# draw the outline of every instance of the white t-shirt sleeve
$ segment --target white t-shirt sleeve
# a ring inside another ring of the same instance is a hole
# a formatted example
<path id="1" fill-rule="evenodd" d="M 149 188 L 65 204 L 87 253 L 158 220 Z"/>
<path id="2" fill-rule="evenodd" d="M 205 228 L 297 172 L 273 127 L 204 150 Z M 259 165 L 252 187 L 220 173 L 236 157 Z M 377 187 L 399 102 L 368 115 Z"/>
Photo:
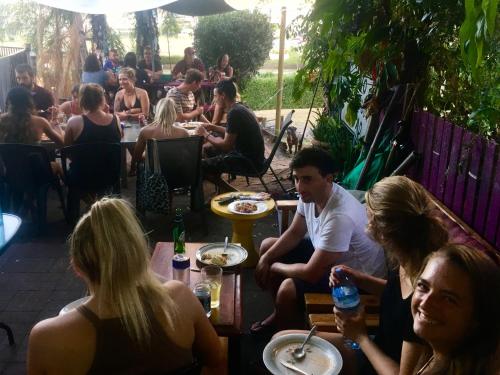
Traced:
<path id="1" fill-rule="evenodd" d="M 351 218 L 346 215 L 333 215 L 328 217 L 322 226 L 314 248 L 332 252 L 345 252 L 349 251 L 350 243 L 354 228 L 354 224 L 351 219 Z"/>

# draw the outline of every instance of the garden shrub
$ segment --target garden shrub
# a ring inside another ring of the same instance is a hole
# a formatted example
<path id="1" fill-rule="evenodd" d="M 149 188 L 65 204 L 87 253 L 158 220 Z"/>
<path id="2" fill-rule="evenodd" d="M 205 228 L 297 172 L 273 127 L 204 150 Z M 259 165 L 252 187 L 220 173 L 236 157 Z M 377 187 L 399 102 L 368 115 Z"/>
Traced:
<path id="1" fill-rule="evenodd" d="M 199 55 L 207 68 L 215 65 L 218 57 L 226 52 L 230 57 L 230 63 L 233 67 L 239 83 L 244 85 L 245 81 L 256 73 L 266 60 L 272 47 L 273 35 L 272 26 L 267 17 L 259 12 L 238 11 L 213 16 L 201 17 L 194 31 L 194 45 Z"/>

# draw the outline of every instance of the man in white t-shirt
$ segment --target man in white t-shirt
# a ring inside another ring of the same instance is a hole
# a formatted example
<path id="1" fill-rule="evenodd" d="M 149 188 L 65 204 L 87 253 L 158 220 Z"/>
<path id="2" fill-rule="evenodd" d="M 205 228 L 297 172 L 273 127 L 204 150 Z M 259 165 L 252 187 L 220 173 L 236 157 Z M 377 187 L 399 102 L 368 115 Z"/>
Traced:
<path id="1" fill-rule="evenodd" d="M 332 181 L 338 170 L 332 157 L 325 151 L 315 148 L 304 148 L 295 157 L 291 163 L 297 191 L 300 195 L 297 211 L 289 228 L 278 238 L 268 238 L 263 241 L 260 248 L 260 257 L 255 273 L 257 284 L 264 289 L 270 290 L 275 300 L 275 311 L 265 319 L 252 325 L 251 332 L 268 332 L 276 329 L 299 328 L 303 323 L 303 313 L 300 308 L 303 303 L 303 294 L 307 292 L 329 292 L 328 278 L 332 265 L 344 264 L 374 276 L 385 277 L 386 271 L 385 257 L 382 248 L 366 234 L 367 217 L 365 207 L 347 191 Z M 304 240 L 306 234 L 310 237 Z"/>

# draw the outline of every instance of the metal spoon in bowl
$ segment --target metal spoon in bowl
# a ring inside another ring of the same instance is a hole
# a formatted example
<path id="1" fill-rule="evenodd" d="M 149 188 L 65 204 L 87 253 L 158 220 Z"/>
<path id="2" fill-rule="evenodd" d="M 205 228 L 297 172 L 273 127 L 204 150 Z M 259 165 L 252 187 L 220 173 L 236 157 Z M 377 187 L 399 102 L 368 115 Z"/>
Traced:
<path id="1" fill-rule="evenodd" d="M 299 360 L 303 359 L 306 353 L 305 352 L 304 347 L 305 345 L 316 331 L 317 327 L 315 324 L 311 329 L 301 346 L 294 349 L 292 353 L 293 357 L 297 360 Z"/>

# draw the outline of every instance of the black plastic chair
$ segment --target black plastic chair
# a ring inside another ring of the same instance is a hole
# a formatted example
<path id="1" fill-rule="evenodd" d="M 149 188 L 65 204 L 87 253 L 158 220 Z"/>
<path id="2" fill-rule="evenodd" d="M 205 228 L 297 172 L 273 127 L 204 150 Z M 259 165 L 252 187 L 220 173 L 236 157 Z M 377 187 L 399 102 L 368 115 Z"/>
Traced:
<path id="1" fill-rule="evenodd" d="M 5 212 L 11 210 L 17 214 L 22 210 L 26 209 L 32 211 L 36 211 L 36 219 L 39 233 L 42 234 L 45 230 L 47 214 L 47 195 L 49 187 L 54 188 L 57 192 L 60 200 L 63 213 L 66 217 L 66 209 L 63 192 L 59 179 L 52 171 L 48 151 L 43 146 L 23 144 L 0 144 L 0 176 L 2 207 Z M 34 201 L 36 202 L 36 207 L 32 206 Z"/>
<path id="2" fill-rule="evenodd" d="M 61 149 L 61 158 L 63 169 L 65 182 L 68 188 L 68 220 L 71 224 L 75 224 L 80 215 L 80 199 L 85 194 L 95 194 L 97 198 L 107 195 L 120 195 L 121 144 L 118 143 L 87 143 L 83 144 L 72 145 Z"/>
<path id="3" fill-rule="evenodd" d="M 257 168 L 251 160 L 240 154 L 230 154 L 225 157 L 224 161 L 228 169 L 224 171 L 224 172 L 237 176 L 243 176 L 247 178 L 247 184 L 249 177 L 258 177 L 267 192 L 270 192 L 262 177 L 269 169 L 285 194 L 287 192 L 275 172 L 271 166 L 274 157 L 286 132 L 287 128 L 292 124 L 292 116 L 295 111 L 293 110 L 288 113 L 283 122 L 280 132 L 270 153 L 263 163 L 262 167 Z"/>
<path id="4" fill-rule="evenodd" d="M 167 182 L 169 190 L 169 207 L 172 208 L 173 194 L 174 189 L 186 188 L 190 189 L 191 211 L 200 211 L 203 207 L 203 188 L 201 172 L 201 158 L 203 138 L 199 136 L 189 136 L 191 137 L 157 140 L 157 147 L 161 171 Z M 147 155 L 150 165 L 153 165 L 153 140 L 147 140 Z M 137 207 L 139 211 L 144 213 L 141 207 Z"/>

